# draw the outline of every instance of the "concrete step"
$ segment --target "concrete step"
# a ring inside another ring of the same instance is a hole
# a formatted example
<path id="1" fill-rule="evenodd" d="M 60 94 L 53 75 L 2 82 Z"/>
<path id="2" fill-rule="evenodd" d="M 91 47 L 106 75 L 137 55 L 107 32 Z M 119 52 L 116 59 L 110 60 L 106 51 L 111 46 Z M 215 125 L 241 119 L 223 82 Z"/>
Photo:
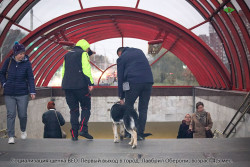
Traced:
<path id="1" fill-rule="evenodd" d="M 25 167 L 44 166 L 78 166 L 99 166 L 103 167 L 124 166 L 138 166 L 149 167 L 168 166 L 208 166 L 206 167 L 216 166 L 249 167 L 250 161 L 250 138 L 231 138 L 227 139 L 223 138 L 219 139 L 148 139 L 143 141 L 139 141 L 137 149 L 133 149 L 128 144 L 129 140 L 125 140 L 119 143 L 115 143 L 110 139 L 79 140 L 74 142 L 69 139 L 25 139 L 27 140 L 16 139 L 16 144 L 11 145 L 7 143 L 7 139 L 0 139 L 0 166 L 8 167 L 9 166 L 21 166 Z"/>
<path id="2" fill-rule="evenodd" d="M 147 139 L 168 139 L 172 138 L 173 139 L 177 138 L 179 127 L 181 123 L 180 121 L 176 122 L 147 122 L 145 129 L 145 133 L 152 133 L 153 135 L 148 137 Z M 100 139 L 113 139 L 112 122 L 89 122 L 88 125 L 89 129 L 89 133 L 95 137 L 93 138 Z M 68 122 L 66 122 L 64 126 L 62 128 L 67 134 L 67 138 L 71 138 L 70 132 L 71 124 Z"/>

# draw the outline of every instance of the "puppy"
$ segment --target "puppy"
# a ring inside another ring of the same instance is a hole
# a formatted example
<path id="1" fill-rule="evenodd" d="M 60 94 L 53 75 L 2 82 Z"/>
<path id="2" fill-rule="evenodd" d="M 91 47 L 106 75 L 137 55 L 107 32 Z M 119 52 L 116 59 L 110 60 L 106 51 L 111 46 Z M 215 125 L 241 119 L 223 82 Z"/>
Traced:
<path id="1" fill-rule="evenodd" d="M 136 148 L 137 146 L 137 128 L 136 130 L 138 120 L 138 116 L 136 112 L 133 108 L 129 108 L 125 105 L 120 105 L 120 103 L 118 102 L 112 106 L 110 114 L 113 122 L 113 125 L 114 141 L 116 143 L 120 142 L 119 141 L 117 129 L 118 126 L 120 126 L 120 131 L 119 136 L 122 141 L 125 133 L 124 127 L 127 131 L 127 132 L 131 134 L 131 140 L 128 144 L 132 146 L 132 148 Z"/>

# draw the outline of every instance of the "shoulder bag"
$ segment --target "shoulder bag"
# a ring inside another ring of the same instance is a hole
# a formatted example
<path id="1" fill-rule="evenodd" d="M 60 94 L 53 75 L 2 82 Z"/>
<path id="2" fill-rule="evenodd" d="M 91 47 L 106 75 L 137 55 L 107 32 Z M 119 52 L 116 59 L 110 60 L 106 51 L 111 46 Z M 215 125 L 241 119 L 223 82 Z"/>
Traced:
<path id="1" fill-rule="evenodd" d="M 62 138 L 66 138 L 66 134 L 62 129 L 60 123 L 60 122 L 57 115 L 56 110 L 54 110 L 59 124 L 62 136 Z"/>
<path id="2" fill-rule="evenodd" d="M 209 130 L 205 130 L 206 136 L 206 138 L 213 138 L 214 136 L 214 135 L 211 130 L 210 128 Z M 208 127 L 208 117 L 207 119 L 208 114 L 206 112 L 206 124 Z"/>
<path id="3" fill-rule="evenodd" d="M 0 81 L 0 96 L 3 96 L 4 92 L 4 88 L 2 84 L 1 83 Z M 6 73 L 6 81 L 8 77 L 8 72 L 12 59 L 11 57 L 10 59 Z"/>

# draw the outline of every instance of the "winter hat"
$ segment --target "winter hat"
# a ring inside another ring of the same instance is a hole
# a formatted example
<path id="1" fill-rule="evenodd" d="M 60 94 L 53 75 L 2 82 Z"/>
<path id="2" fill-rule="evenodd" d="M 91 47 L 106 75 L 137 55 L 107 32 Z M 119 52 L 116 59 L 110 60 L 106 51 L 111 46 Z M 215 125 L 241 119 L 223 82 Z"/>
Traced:
<path id="1" fill-rule="evenodd" d="M 16 41 L 13 47 L 13 55 L 15 56 L 21 53 L 25 52 L 25 48 L 23 44 L 20 44 L 20 43 Z"/>
<path id="2" fill-rule="evenodd" d="M 49 110 L 50 109 L 55 109 L 55 103 L 53 101 L 49 101 L 47 105 L 47 109 Z"/>

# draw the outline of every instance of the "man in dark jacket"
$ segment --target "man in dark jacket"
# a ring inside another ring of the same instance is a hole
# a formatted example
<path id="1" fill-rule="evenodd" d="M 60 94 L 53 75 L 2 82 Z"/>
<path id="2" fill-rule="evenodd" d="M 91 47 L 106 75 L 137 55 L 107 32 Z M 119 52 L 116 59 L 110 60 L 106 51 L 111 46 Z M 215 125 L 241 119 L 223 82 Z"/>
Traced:
<path id="1" fill-rule="evenodd" d="M 47 107 L 48 111 L 43 114 L 42 118 L 42 122 L 43 122 L 45 126 L 44 127 L 44 138 L 62 138 L 61 127 L 62 126 L 65 124 L 65 121 L 63 117 L 60 112 L 56 111 L 55 107 L 55 103 L 53 101 L 49 101 L 51 102 L 48 102 Z"/>
<path id="2" fill-rule="evenodd" d="M 151 69 L 148 61 L 144 53 L 140 49 L 125 47 L 121 47 L 116 51 L 119 57 L 117 60 L 118 85 L 119 96 L 121 104 L 124 104 L 124 97 L 125 99 L 125 104 L 129 107 L 134 108 L 134 103 L 139 96 L 139 106 L 138 104 L 139 117 L 137 130 L 138 136 L 138 140 L 144 139 L 144 133 L 147 117 L 148 104 L 150 99 L 153 81 L 153 77 Z"/>
<path id="3" fill-rule="evenodd" d="M 27 138 L 26 128 L 27 122 L 27 110 L 29 97 L 29 93 L 32 99 L 35 99 L 35 89 L 34 78 L 31 64 L 27 55 L 25 55 L 25 46 L 19 43 L 17 41 L 13 47 L 13 55 L 5 61 L 0 72 L 0 80 L 4 88 L 5 101 L 7 112 L 7 125 L 9 141 L 7 142 L 10 144 L 14 144 L 15 129 L 15 125 L 16 111 L 18 112 L 18 116 L 20 121 L 21 136 L 22 140 Z"/>
<path id="4" fill-rule="evenodd" d="M 86 40 L 82 39 L 82 40 L 78 41 L 75 47 L 64 56 L 64 60 L 62 72 L 63 79 L 62 82 L 62 87 L 65 91 L 66 99 L 68 105 L 70 109 L 70 121 L 72 126 L 71 133 L 73 142 L 74 141 L 78 140 L 78 131 L 80 126 L 80 131 L 79 135 L 80 135 L 88 139 L 94 139 L 88 132 L 88 121 L 90 116 L 91 102 L 91 97 L 90 93 L 93 89 L 94 82 L 91 73 L 91 69 L 89 57 L 92 53 L 89 48 L 90 46 Z M 79 125 L 79 102 L 82 110 L 81 115 L 81 121 Z"/>

